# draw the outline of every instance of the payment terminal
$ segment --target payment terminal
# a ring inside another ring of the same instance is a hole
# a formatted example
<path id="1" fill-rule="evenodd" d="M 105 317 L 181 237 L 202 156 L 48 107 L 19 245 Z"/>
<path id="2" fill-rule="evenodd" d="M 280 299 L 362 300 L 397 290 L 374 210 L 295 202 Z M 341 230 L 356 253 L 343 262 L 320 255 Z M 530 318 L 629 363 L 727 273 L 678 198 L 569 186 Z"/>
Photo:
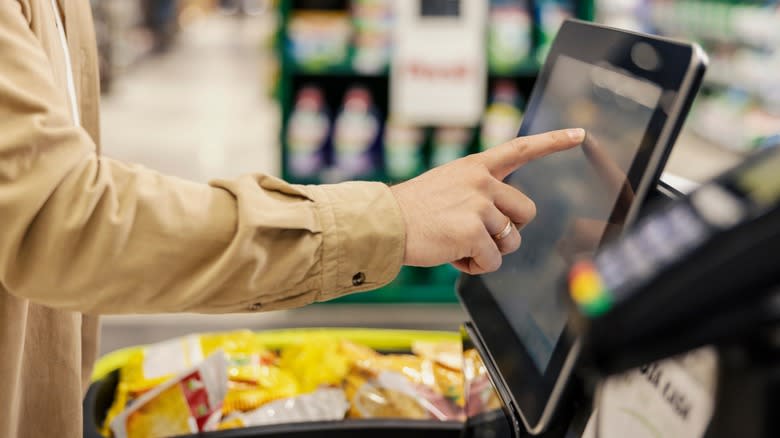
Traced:
<path id="1" fill-rule="evenodd" d="M 578 311 L 576 329 L 583 333 L 584 352 L 582 358 L 604 372 L 619 371 L 689 350 L 725 338 L 739 338 L 742 328 L 751 330 L 758 324 L 778 324 L 778 308 L 771 305 L 780 290 L 780 150 L 775 149 L 753 156 L 741 165 L 697 189 L 688 196 L 643 217 L 619 240 L 603 247 L 593 259 L 577 262 L 570 273 L 570 293 Z M 734 309 L 744 309 L 745 313 L 738 315 Z M 756 309 L 746 309 L 760 303 Z"/>
<path id="2" fill-rule="evenodd" d="M 780 324 L 780 148 L 757 154 L 681 199 L 658 208 L 638 221 L 621 239 L 603 247 L 594 258 L 577 262 L 570 273 L 570 296 L 573 308 L 572 334 L 582 341 L 581 367 L 599 376 L 614 374 L 707 345 L 716 346 L 719 358 L 716 404 L 706 437 L 766 438 L 780 436 Z"/>

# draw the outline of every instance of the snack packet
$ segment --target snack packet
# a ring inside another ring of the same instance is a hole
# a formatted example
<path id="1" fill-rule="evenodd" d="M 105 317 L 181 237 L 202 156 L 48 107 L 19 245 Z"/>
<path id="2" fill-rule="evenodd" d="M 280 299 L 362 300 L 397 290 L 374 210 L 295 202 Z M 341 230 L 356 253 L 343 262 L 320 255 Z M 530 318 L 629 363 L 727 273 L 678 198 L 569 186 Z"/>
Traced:
<path id="1" fill-rule="evenodd" d="M 251 376 L 257 366 L 273 364 L 276 360 L 275 354 L 257 342 L 253 333 L 249 329 L 231 332 L 190 335 L 147 346 L 130 357 L 120 372 L 120 381 L 125 384 L 128 392 L 132 394 L 138 394 L 156 386 L 173 376 L 197 364 L 218 349 L 226 353 L 229 363 L 231 379 L 253 381 Z"/>
<path id="2" fill-rule="evenodd" d="M 443 365 L 439 362 L 443 362 L 453 365 L 461 362 L 455 353 L 460 347 L 427 343 L 418 345 L 418 350 L 424 351 L 425 357 L 410 355 L 383 355 L 363 346 L 344 341 L 341 348 L 352 363 L 352 371 L 345 381 L 345 387 L 352 406 L 349 413 L 350 417 L 367 418 L 377 417 L 418 419 L 431 418 L 442 420 L 459 420 L 463 418 L 463 407 L 462 372 Z"/>
<path id="3" fill-rule="evenodd" d="M 469 349 L 464 352 L 463 369 L 465 383 L 464 386 L 465 396 L 467 400 L 466 405 L 467 415 L 471 417 L 483 413 L 501 409 L 502 404 L 489 379 L 489 376 L 485 365 L 476 349 Z"/>
<path id="4" fill-rule="evenodd" d="M 381 371 L 392 371 L 403 375 L 409 379 L 412 383 L 425 386 L 462 408 L 464 404 L 463 393 L 463 376 L 460 369 L 452 369 L 443 365 L 440 360 L 434 360 L 407 354 L 395 354 L 383 355 L 365 347 L 344 340 L 342 347 L 345 354 L 352 362 L 353 368 L 375 378 Z M 441 359 L 448 364 L 455 364 L 463 361 L 454 358 L 454 346 L 429 348 L 429 351 L 446 351 L 447 355 L 442 356 L 434 354 L 430 357 Z"/>
<path id="5" fill-rule="evenodd" d="M 300 393 L 308 393 L 314 391 L 322 386 L 339 386 L 350 370 L 350 361 L 341 348 L 341 341 L 336 338 L 324 336 L 313 336 L 305 342 L 288 346 L 282 350 L 279 365 L 282 369 L 291 372 L 298 381 Z"/>
<path id="6" fill-rule="evenodd" d="M 344 391 L 338 388 L 322 388 L 310 393 L 290 398 L 277 400 L 266 404 L 260 408 L 250 412 L 233 414 L 218 425 L 221 430 L 234 428 L 286 423 L 296 423 L 316 421 L 335 421 L 344 419 L 346 413 L 349 407 Z"/>
<path id="7" fill-rule="evenodd" d="M 413 383 L 407 376 L 393 371 L 382 371 L 374 378 L 360 382 L 359 378 L 349 380 L 347 393 L 351 395 L 350 399 L 351 403 L 350 417 L 357 418 L 394 418 L 417 419 L 437 419 L 441 421 L 456 420 L 461 420 L 463 416 L 462 408 L 425 385 Z"/>
<path id="8" fill-rule="evenodd" d="M 114 401 L 107 414 L 102 431 L 105 436 L 109 434 L 111 422 L 130 402 L 144 393 L 185 370 L 201 362 L 204 358 L 218 349 L 225 352 L 228 361 L 229 393 L 223 406 L 225 414 L 238 410 L 253 410 L 269 400 L 293 396 L 299 393 L 294 377 L 289 373 L 281 372 L 276 365 L 278 358 L 276 354 L 257 342 L 255 335 L 248 329 L 228 332 L 200 334 L 177 338 L 148 346 L 136 352 L 119 371 L 120 377 L 115 394 Z"/>
<path id="9" fill-rule="evenodd" d="M 115 438 L 157 438 L 215 430 L 221 416 L 221 405 L 227 391 L 227 360 L 224 353 L 218 350 L 199 364 L 145 393 L 132 402 L 129 407 L 118 414 L 111 423 L 111 429 Z"/>
<path id="10" fill-rule="evenodd" d="M 248 411 L 253 410 L 270 401 L 278 399 L 292 397 L 300 393 L 297 380 L 289 371 L 281 369 L 274 365 L 256 366 L 251 374 L 246 370 L 242 371 L 241 380 L 237 380 L 232 375 L 229 382 L 229 388 L 223 404 L 223 413 L 227 414 L 237 411 Z"/>
<path id="11" fill-rule="evenodd" d="M 463 363 L 462 342 L 440 342 L 414 341 L 411 348 L 412 353 L 421 358 L 431 360 L 443 366 L 452 370 L 462 371 Z"/>

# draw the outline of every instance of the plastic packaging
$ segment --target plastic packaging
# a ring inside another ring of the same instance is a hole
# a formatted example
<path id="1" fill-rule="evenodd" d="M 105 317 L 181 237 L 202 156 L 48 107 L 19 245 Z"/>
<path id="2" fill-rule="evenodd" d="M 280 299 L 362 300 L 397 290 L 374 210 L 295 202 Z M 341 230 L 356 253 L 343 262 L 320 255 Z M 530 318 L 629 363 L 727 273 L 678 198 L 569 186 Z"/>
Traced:
<path id="1" fill-rule="evenodd" d="M 384 159 L 387 176 L 394 180 L 405 180 L 413 177 L 420 173 L 423 169 L 423 150 L 424 133 L 421 128 L 390 119 L 386 124 L 384 140 Z"/>
<path id="2" fill-rule="evenodd" d="M 260 408 L 250 412 L 236 414 L 225 419 L 220 425 L 219 429 L 227 429 L 285 423 L 295 423 L 317 421 L 335 421 L 343 419 L 349 407 L 344 391 L 338 388 L 322 388 L 310 393 L 301 395 L 295 397 L 277 400 L 266 404 Z"/>
<path id="3" fill-rule="evenodd" d="M 215 430 L 221 417 L 221 404 L 227 392 L 228 361 L 223 351 L 216 351 L 198 365 L 148 391 L 136 399 L 131 405 L 116 416 L 111 423 L 111 428 L 116 438 L 153 438 L 195 433 L 206 431 Z"/>
<path id="4" fill-rule="evenodd" d="M 575 2 L 571 0 L 538 0 L 536 3 L 540 20 L 541 34 L 541 45 L 538 49 L 537 56 L 540 63 L 543 63 L 551 49 L 552 43 L 560 27 L 565 19 L 575 16 L 576 10 Z"/>
<path id="5" fill-rule="evenodd" d="M 224 352 L 228 361 L 229 390 L 224 405 L 226 412 L 241 409 L 253 409 L 270 400 L 298 394 L 297 382 L 290 374 L 280 371 L 276 366 L 277 356 L 256 341 L 253 332 L 246 330 L 230 332 L 185 336 L 145 347 L 132 355 L 120 370 L 120 378 L 112 405 L 107 414 L 102 433 L 107 434 L 113 419 L 137 398 L 180 373 L 202 362 L 203 358 L 218 350 Z"/>
<path id="6" fill-rule="evenodd" d="M 526 0 L 492 0 L 490 6 L 488 32 L 488 62 L 491 71 L 503 74 L 511 73 L 522 66 L 529 59 L 532 46 L 532 23 L 529 4 Z"/>
<path id="7" fill-rule="evenodd" d="M 349 372 L 349 363 L 348 359 L 341 350 L 341 343 L 338 339 L 324 336 L 314 336 L 303 343 L 290 345 L 282 350 L 280 363 L 280 367 L 295 376 L 299 385 L 300 393 L 307 393 L 315 390 L 321 386 L 338 386 Z"/>
<path id="8" fill-rule="evenodd" d="M 465 156 L 468 154 L 469 146 L 473 137 L 473 133 L 472 129 L 464 127 L 439 127 L 434 130 L 431 162 L 431 166 L 436 167 Z"/>
<path id="9" fill-rule="evenodd" d="M 253 410 L 272 400 L 294 396 L 300 393 L 297 379 L 288 371 L 273 365 L 271 366 L 261 366 L 256 368 L 251 380 L 245 381 L 237 380 L 233 378 L 229 381 L 229 389 L 224 401 L 223 413 L 228 414 L 232 412 Z"/>
<path id="10" fill-rule="evenodd" d="M 466 413 L 470 418 L 479 414 L 501 409 L 502 404 L 491 382 L 485 365 L 476 349 L 470 349 L 463 352 L 463 371 L 465 384 L 464 384 L 466 403 Z"/>
<path id="11" fill-rule="evenodd" d="M 492 95 L 491 103 L 488 107 L 484 115 L 482 127 L 480 133 L 480 149 L 485 150 L 512 139 L 516 136 L 521 124 L 523 116 L 521 109 L 521 99 L 515 85 L 509 81 L 501 81 L 496 83 Z"/>
<path id="12" fill-rule="evenodd" d="M 289 149 L 289 161 L 288 166 L 291 174 L 300 178 L 309 178 L 317 176 L 326 164 L 326 156 L 330 126 L 329 111 L 325 103 L 323 94 L 320 88 L 312 86 L 305 86 L 298 92 L 294 108 L 291 114 L 287 131 L 287 142 Z"/>
<path id="13" fill-rule="evenodd" d="M 344 102 L 335 122 L 333 137 L 333 144 L 335 155 L 335 162 L 337 169 L 346 178 L 365 176 L 369 175 L 376 170 L 376 157 L 379 144 L 381 127 L 380 119 L 369 90 L 360 86 L 356 86 L 349 89 L 344 96 Z"/>
<path id="14" fill-rule="evenodd" d="M 186 336 L 135 350 L 122 367 L 114 401 L 104 424 L 103 435 L 126 438 L 166 436 L 266 424 L 341 419 L 347 414 L 353 418 L 388 418 L 462 420 L 464 402 L 460 342 L 415 342 L 411 344 L 412 354 L 382 354 L 364 345 L 347 341 L 340 337 L 317 333 L 275 344 L 273 351 L 266 348 L 255 333 L 247 331 Z"/>
<path id="15" fill-rule="evenodd" d="M 380 417 L 419 419 L 424 418 L 447 420 L 458 420 L 463 418 L 463 381 L 461 371 L 442 365 L 438 360 L 409 355 L 383 355 L 361 346 L 344 341 L 343 346 L 345 352 L 353 361 L 352 371 L 346 380 L 345 388 L 352 405 L 350 412 L 351 417 L 367 418 Z M 442 347 L 426 346 L 430 352 L 439 348 L 443 351 L 454 351 L 455 347 Z M 444 361 L 453 362 L 458 360 L 449 358 Z"/>
<path id="16" fill-rule="evenodd" d="M 353 66 L 356 71 L 369 74 L 379 73 L 386 68 L 390 60 L 393 42 L 392 33 L 394 22 L 394 5 L 392 0 L 352 0 L 351 5 L 352 18 L 354 29 L 354 53 Z"/>
<path id="17" fill-rule="evenodd" d="M 348 13 L 333 11 L 296 11 L 290 18 L 288 29 L 289 40 L 286 47 L 293 60 L 308 70 L 318 70 L 341 64 L 346 61 L 352 33 L 352 27 Z"/>

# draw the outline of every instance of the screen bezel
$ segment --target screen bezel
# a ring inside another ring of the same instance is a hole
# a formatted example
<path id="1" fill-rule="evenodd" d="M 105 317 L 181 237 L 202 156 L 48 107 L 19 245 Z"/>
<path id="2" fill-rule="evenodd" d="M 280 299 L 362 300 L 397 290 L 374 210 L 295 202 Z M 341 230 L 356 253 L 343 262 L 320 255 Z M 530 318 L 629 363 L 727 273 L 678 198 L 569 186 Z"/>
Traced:
<path id="1" fill-rule="evenodd" d="M 664 164 L 701 80 L 706 59 L 698 46 L 663 38 L 632 33 L 576 20 L 568 20 L 562 25 L 530 97 L 520 135 L 526 134 L 550 77 L 551 70 L 557 57 L 564 55 L 592 64 L 604 61 L 660 86 L 662 90 L 661 101 L 652 116 L 627 175 L 627 180 L 634 189 L 635 197 L 625 218 L 625 224 L 633 221 L 651 184 L 659 178 Z M 504 385 L 513 405 L 529 432 L 538 434 L 546 428 L 576 361 L 579 341 L 562 335 L 555 347 L 545 373 L 540 373 L 504 314 L 480 277 L 463 274 L 457 286 L 458 296 L 484 342 L 488 355 L 484 359 L 492 362 L 498 373 L 493 380 Z M 655 49 L 663 63 L 657 70 L 650 71 L 639 68 L 631 60 L 631 50 L 639 41 L 649 44 Z M 567 321 L 564 332 L 570 331 L 571 321 Z"/>

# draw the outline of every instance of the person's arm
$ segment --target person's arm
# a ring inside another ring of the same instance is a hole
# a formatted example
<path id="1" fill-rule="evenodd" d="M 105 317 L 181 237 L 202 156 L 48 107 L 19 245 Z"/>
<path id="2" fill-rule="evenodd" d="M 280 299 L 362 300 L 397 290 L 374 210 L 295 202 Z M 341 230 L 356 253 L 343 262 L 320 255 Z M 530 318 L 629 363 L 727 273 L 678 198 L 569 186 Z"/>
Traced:
<path id="1" fill-rule="evenodd" d="M 0 245 L 0 290 L 47 306 L 90 313 L 201 312 L 230 312 L 291 307 L 381 286 L 396 277 L 404 256 L 404 220 L 391 191 L 380 183 L 352 183 L 329 186 L 297 187 L 267 176 L 249 176 L 203 186 L 95 155 L 96 147 L 85 131 L 72 125 L 64 92 L 55 86 L 48 60 L 15 1 L 0 4 Z"/>

